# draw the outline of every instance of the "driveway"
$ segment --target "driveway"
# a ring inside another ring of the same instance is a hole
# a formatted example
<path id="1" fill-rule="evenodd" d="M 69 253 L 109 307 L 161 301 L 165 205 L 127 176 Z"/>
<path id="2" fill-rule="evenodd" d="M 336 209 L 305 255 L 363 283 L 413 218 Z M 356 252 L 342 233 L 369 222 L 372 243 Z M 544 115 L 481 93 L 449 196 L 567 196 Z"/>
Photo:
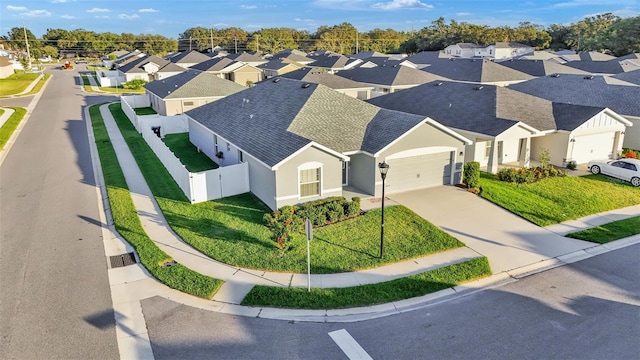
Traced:
<path id="1" fill-rule="evenodd" d="M 583 249 L 596 246 L 592 243 L 563 237 L 533 224 L 474 194 L 453 186 L 442 186 L 432 188 L 389 195 L 388 198 L 411 209 L 421 216 L 449 233 L 463 242 L 470 248 L 488 257 L 493 273 L 498 273 L 511 270 Z"/>

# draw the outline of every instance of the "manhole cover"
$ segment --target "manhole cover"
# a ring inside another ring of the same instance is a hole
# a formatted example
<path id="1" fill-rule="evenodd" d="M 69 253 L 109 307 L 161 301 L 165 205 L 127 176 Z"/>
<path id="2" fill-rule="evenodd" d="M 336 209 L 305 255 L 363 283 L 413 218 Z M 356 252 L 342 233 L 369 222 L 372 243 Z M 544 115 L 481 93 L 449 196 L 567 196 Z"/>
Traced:
<path id="1" fill-rule="evenodd" d="M 117 268 L 126 266 L 134 264 L 137 262 L 134 253 L 129 253 L 112 256 L 110 256 L 110 260 L 111 268 Z"/>

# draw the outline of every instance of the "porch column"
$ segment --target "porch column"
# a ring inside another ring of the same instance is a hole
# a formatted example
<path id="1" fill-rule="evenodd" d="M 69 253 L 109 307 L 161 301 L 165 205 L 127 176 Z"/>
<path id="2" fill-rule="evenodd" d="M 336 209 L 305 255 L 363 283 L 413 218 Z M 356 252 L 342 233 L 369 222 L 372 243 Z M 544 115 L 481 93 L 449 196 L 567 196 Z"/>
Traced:
<path id="1" fill-rule="evenodd" d="M 521 147 L 521 152 L 519 160 L 519 166 L 522 167 L 529 167 L 530 165 L 530 147 L 531 139 L 532 138 L 528 137 L 520 140 L 524 140 L 525 141 L 521 142 L 522 149 Z"/>
<path id="2" fill-rule="evenodd" d="M 492 174 L 496 174 L 498 171 L 497 147 L 497 142 L 495 138 L 490 141 L 491 143 L 490 152 L 488 161 L 487 166 L 487 172 L 491 173 Z"/>

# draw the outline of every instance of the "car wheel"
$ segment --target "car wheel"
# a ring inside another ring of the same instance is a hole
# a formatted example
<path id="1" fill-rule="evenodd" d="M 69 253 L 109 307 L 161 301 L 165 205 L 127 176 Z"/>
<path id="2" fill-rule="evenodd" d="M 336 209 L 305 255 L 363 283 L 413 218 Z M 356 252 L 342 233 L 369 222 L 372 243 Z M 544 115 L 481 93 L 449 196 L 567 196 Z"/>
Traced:
<path id="1" fill-rule="evenodd" d="M 631 183 L 632 185 L 637 187 L 640 186 L 640 178 L 638 177 L 634 177 L 631 179 Z"/>
<path id="2" fill-rule="evenodd" d="M 594 164 L 591 168 L 591 172 L 594 174 L 599 174 L 601 170 L 599 166 L 595 165 Z"/>

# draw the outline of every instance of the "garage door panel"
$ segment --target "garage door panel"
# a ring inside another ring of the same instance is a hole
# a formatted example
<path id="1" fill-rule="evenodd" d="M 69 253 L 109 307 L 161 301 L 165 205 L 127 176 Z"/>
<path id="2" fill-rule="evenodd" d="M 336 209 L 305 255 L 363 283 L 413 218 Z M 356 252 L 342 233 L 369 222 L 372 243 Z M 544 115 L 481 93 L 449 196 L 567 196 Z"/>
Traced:
<path id="1" fill-rule="evenodd" d="M 612 154 L 615 137 L 615 133 L 607 132 L 608 133 L 603 133 L 575 136 L 574 138 L 572 156 L 573 160 L 577 163 L 586 163 L 592 160 L 597 160 L 608 159 Z"/>
<path id="2" fill-rule="evenodd" d="M 450 182 L 450 174 L 451 164 L 449 151 L 442 153 L 432 154 L 417 156 L 413 156 L 402 158 L 388 160 L 390 168 L 386 180 L 386 191 L 390 192 L 397 192 L 406 191 L 442 185 Z"/>

